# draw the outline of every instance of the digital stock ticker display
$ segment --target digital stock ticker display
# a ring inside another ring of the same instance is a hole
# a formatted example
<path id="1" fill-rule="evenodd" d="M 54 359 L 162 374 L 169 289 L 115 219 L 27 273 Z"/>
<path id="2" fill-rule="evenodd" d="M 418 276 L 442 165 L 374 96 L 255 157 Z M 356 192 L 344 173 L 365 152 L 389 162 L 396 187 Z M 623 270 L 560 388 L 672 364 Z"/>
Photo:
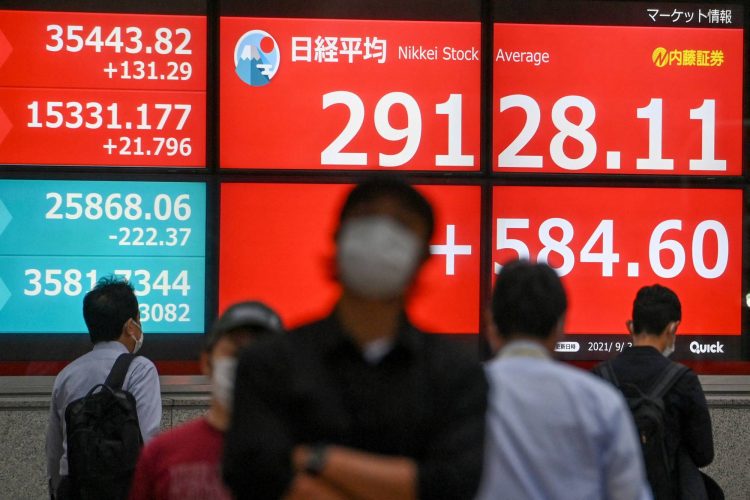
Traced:
<path id="1" fill-rule="evenodd" d="M 0 11 L 0 62 L 0 101 L 2 105 L 0 116 L 0 158 L 3 163 L 31 165 L 161 166 L 201 167 L 205 165 L 206 109 L 206 16 L 181 16 L 66 12 Z"/>
<path id="2" fill-rule="evenodd" d="M 726 362 L 748 360 L 747 164 L 746 22 L 741 4 L 583 1 L 451 0 L 443 3 L 382 1 L 351 4 L 224 0 L 172 2 L 157 6 L 138 0 L 104 11 L 84 0 L 38 2 L 16 2 L 0 11 L 0 343 L 0 372 L 11 362 L 64 359 L 63 338 L 87 342 L 80 307 L 83 296 L 103 275 L 123 276 L 136 287 L 144 330 L 156 338 L 148 354 L 159 360 L 193 360 L 202 336 L 218 313 L 238 300 L 262 300 L 278 310 L 289 328 L 328 313 L 338 297 L 334 261 L 334 236 L 340 205 L 355 182 L 373 175 L 398 175 L 412 182 L 431 202 L 437 216 L 430 257 L 406 303 L 411 319 L 424 330 L 483 346 L 484 312 L 497 271 L 515 257 L 550 264 L 561 276 L 570 300 L 564 338 L 556 347 L 561 359 L 588 361 L 610 358 L 630 343 L 625 327 L 637 289 L 657 282 L 674 289 L 684 306 L 675 358 L 689 360 Z"/>

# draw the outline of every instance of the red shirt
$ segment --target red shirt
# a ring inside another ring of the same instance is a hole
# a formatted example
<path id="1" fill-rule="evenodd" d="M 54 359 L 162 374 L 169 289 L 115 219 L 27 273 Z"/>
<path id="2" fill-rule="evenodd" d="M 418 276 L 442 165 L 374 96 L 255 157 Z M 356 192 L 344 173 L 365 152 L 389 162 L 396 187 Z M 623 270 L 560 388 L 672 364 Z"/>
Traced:
<path id="1" fill-rule="evenodd" d="M 152 439 L 143 449 L 137 464 L 130 493 L 130 500 L 150 500 L 154 499 L 173 500 L 213 499 L 222 500 L 231 500 L 232 496 L 221 480 L 220 468 L 224 434 L 213 427 L 202 417 L 175 428 Z"/>

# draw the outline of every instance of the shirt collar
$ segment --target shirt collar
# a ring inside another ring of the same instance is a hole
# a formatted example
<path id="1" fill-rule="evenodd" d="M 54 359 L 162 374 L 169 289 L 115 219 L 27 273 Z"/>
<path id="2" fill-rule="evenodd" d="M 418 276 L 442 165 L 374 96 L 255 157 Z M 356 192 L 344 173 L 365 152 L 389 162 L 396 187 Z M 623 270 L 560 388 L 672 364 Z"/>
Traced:
<path id="1" fill-rule="evenodd" d="M 644 345 L 636 346 L 638 345 L 633 345 L 626 348 L 630 352 L 637 355 L 643 355 L 647 356 L 654 355 L 663 356 L 662 354 L 656 347 Z"/>
<path id="2" fill-rule="evenodd" d="M 363 346 L 362 347 L 362 355 L 369 364 L 377 364 L 386 356 L 390 353 L 394 345 L 394 339 L 390 338 L 381 338 L 370 342 Z"/>
<path id="3" fill-rule="evenodd" d="M 94 344 L 93 350 L 113 350 L 124 353 L 129 352 L 125 345 L 118 341 L 102 341 Z"/>
<path id="4" fill-rule="evenodd" d="M 551 359 L 551 356 L 548 350 L 541 344 L 537 342 L 528 340 L 513 340 L 504 346 L 500 351 L 498 357 L 499 359 L 524 357 L 531 358 Z"/>
<path id="5" fill-rule="evenodd" d="M 335 310 L 328 317 L 324 319 L 322 324 L 325 334 L 321 341 L 322 348 L 328 353 L 335 353 L 342 349 L 353 349 L 361 355 L 363 355 L 362 351 L 353 338 L 343 327 L 338 319 Z M 419 349 L 422 340 L 418 331 L 409 321 L 405 314 L 402 313 L 396 335 L 393 339 L 386 339 L 383 343 L 387 344 L 390 340 L 391 348 L 383 357 L 387 357 L 395 353 L 402 352 L 410 355 L 416 353 Z"/>

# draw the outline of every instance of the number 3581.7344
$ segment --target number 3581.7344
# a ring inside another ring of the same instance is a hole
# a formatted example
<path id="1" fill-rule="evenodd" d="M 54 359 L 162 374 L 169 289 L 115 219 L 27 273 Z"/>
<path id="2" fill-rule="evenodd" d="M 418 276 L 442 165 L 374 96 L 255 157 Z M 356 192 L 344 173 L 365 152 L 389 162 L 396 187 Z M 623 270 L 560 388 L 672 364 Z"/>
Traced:
<path id="1" fill-rule="evenodd" d="M 27 296 L 45 296 L 52 297 L 62 295 L 74 297 L 86 293 L 95 286 L 102 274 L 94 269 L 89 270 L 52 268 L 30 268 L 23 271 L 27 282 L 23 292 Z M 154 273 L 144 269 L 126 270 L 117 269 L 111 273 L 129 282 L 133 285 L 136 296 L 160 295 L 165 297 L 174 294 L 182 296 L 187 296 L 191 288 L 188 271 L 184 270 L 174 273 L 164 270 Z"/>

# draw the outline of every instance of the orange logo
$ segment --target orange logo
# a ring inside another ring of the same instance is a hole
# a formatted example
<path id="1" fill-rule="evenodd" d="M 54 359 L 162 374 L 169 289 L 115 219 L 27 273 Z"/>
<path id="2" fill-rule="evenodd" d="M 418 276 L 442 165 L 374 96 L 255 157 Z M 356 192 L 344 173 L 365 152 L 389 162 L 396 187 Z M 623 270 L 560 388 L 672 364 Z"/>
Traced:
<path id="1" fill-rule="evenodd" d="M 725 55 L 723 50 L 674 49 L 670 50 L 663 47 L 658 47 L 652 51 L 652 60 L 655 66 L 661 68 L 667 66 L 690 66 L 713 67 L 719 67 L 723 65 L 725 61 Z"/>
<path id="2" fill-rule="evenodd" d="M 654 64 L 658 67 L 665 67 L 668 62 L 668 54 L 666 49 L 662 47 L 657 47 L 652 54 L 652 60 Z"/>

